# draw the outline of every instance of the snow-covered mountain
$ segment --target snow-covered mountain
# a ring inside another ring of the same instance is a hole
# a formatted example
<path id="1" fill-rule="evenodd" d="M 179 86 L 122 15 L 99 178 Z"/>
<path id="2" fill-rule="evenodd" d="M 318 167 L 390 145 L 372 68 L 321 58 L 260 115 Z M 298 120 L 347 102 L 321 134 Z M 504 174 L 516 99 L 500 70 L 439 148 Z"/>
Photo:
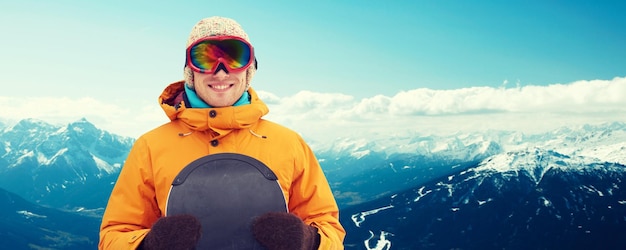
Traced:
<path id="1" fill-rule="evenodd" d="M 380 136 L 367 135 L 362 138 L 342 138 L 329 142 L 311 144 L 327 176 L 341 209 L 342 222 L 348 231 L 345 247 L 355 249 L 388 249 L 383 244 L 393 244 L 394 249 L 506 248 L 515 249 L 536 241 L 549 242 L 532 249 L 585 246 L 590 239 L 613 243 L 600 235 L 613 236 L 615 232 L 624 232 L 626 199 L 623 168 L 626 163 L 626 123 L 608 123 L 577 127 L 567 127 L 541 134 L 528 134 L 512 131 L 483 131 L 472 133 L 445 135 L 412 134 Z M 134 140 L 100 130 L 84 119 L 62 126 L 53 125 L 39 120 L 27 119 L 16 123 L 0 123 L 0 187 L 37 204 L 66 210 L 79 211 L 98 217 L 105 206 L 110 192 Z M 579 245 L 556 245 L 551 239 L 572 240 Z M 97 227 L 91 233 L 97 237 Z"/>
<path id="2" fill-rule="evenodd" d="M 87 249 L 97 249 L 98 237 L 97 232 L 100 222 L 99 218 L 84 216 L 75 213 L 65 212 L 50 208 L 43 207 L 29 202 L 14 194 L 3 189 L 0 189 L 0 246 L 4 249 L 74 249 L 78 250 Z"/>
<path id="3" fill-rule="evenodd" d="M 64 126 L 58 126 L 34 119 L 25 119 L 11 126 L 5 126 L 0 132 L 0 187 L 17 194 L 30 201 L 43 205 L 60 208 L 73 209 L 100 209 L 106 205 L 107 197 L 132 144 L 133 139 L 114 135 L 99 129 L 86 120 L 82 119 Z"/>
<path id="4" fill-rule="evenodd" d="M 513 151 L 530 147 L 536 147 L 556 149 L 569 153 L 599 146 L 623 143 L 626 136 L 626 123 L 620 122 L 610 122 L 600 124 L 569 127 L 563 127 L 557 130 L 534 134 L 527 134 L 516 131 L 505 131 L 495 130 L 477 131 L 470 133 L 461 133 L 446 135 L 432 135 L 416 131 L 404 134 L 374 135 L 367 135 L 357 138 L 340 138 L 332 142 L 321 142 L 311 143 L 316 153 L 329 157 L 346 156 L 353 158 L 362 158 L 372 154 L 383 153 L 385 157 L 401 154 L 430 155 L 440 157 L 464 159 L 483 158 L 479 155 L 508 151 Z"/>
<path id="5" fill-rule="evenodd" d="M 617 130 L 601 132 L 596 129 L 584 128 L 588 133 L 568 131 L 571 136 L 561 139 L 561 132 L 553 134 L 561 140 L 544 143 L 546 147 L 560 145 L 569 155 L 550 149 L 532 147 L 500 153 L 487 158 L 476 165 L 412 188 L 366 203 L 342 209 L 342 224 L 347 228 L 346 249 L 394 249 L 624 249 L 626 245 L 621 238 L 626 229 L 626 185 L 623 181 L 626 177 L 626 171 L 623 140 L 611 140 L 623 136 L 623 126 L 617 126 Z M 609 140 L 612 145 L 600 145 L 598 140 Z"/>
<path id="6" fill-rule="evenodd" d="M 493 155 L 534 147 L 546 149 L 572 156 L 582 156 L 626 164 L 626 123 L 608 123 L 600 125 L 564 128 L 546 133 L 529 135 L 513 131 L 485 131 L 467 134 L 439 135 L 426 135 L 416 132 L 412 134 L 382 136 L 376 137 L 371 135 L 361 138 L 340 138 L 332 142 L 311 144 L 325 171 L 341 207 L 346 207 L 383 197 L 468 168 Z M 42 204 L 70 208 L 78 207 L 101 208 L 106 204 L 106 198 L 134 139 L 117 136 L 99 129 L 84 119 L 62 126 L 52 125 L 40 120 L 26 119 L 12 125 L 0 125 L 0 187 L 16 193 L 27 199 Z"/>
<path id="7" fill-rule="evenodd" d="M 514 152 L 531 148 L 539 148 L 556 152 L 572 157 L 585 156 L 596 160 L 626 164 L 626 123 L 609 123 L 576 127 L 564 127 L 558 130 L 537 134 L 526 134 L 514 131 L 486 131 L 464 134 L 440 135 L 424 135 L 417 133 L 398 136 L 358 138 L 341 138 L 332 143 L 314 144 L 314 149 L 325 171 L 341 207 L 345 207 L 387 196 L 396 192 L 420 185 L 437 178 L 443 177 L 475 165 L 489 157 L 508 152 Z"/>

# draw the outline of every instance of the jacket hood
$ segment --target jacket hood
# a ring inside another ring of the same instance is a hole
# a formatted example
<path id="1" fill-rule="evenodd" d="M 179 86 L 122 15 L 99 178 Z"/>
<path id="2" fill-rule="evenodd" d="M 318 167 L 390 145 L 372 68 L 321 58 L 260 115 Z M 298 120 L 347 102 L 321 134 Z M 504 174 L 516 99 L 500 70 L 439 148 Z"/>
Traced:
<path id="1" fill-rule="evenodd" d="M 210 130 L 222 136 L 227 135 L 231 130 L 249 128 L 260 120 L 262 116 L 266 115 L 269 111 L 267 105 L 259 99 L 255 91 L 251 87 L 247 90 L 251 99 L 248 105 L 214 108 L 187 108 L 182 96 L 184 91 L 184 81 L 179 81 L 171 84 L 165 88 L 159 98 L 159 104 L 171 121 L 179 120 L 189 128 L 194 131 L 205 131 Z"/>

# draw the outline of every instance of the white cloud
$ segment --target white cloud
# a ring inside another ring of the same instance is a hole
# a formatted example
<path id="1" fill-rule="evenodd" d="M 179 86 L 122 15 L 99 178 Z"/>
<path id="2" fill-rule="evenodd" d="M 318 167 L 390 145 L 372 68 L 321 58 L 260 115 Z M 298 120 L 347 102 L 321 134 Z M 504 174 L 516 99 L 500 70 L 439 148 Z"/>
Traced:
<path id="1" fill-rule="evenodd" d="M 363 136 L 393 133 L 401 133 L 407 130 L 424 133 L 453 133 L 461 131 L 492 129 L 515 130 L 526 132 L 539 132 L 564 126 L 611 121 L 626 121 L 626 78 L 615 78 L 611 80 L 578 81 L 568 84 L 556 84 L 545 86 L 529 86 L 509 88 L 475 87 L 450 90 L 436 90 L 423 88 L 400 92 L 394 96 L 390 97 L 380 95 L 359 100 L 344 95 L 301 92 L 297 96 L 284 98 L 279 101 L 274 100 L 269 109 L 283 112 L 270 113 L 270 118 L 283 123 L 312 138 L 322 138 L 357 134 Z"/>
<path id="2" fill-rule="evenodd" d="M 450 90 L 417 89 L 401 92 L 391 97 L 380 95 L 358 100 L 351 95 L 303 91 L 289 97 L 279 97 L 271 93 L 258 91 L 259 95 L 270 106 L 270 113 L 266 118 L 280 123 L 301 133 L 306 137 L 320 140 L 350 135 L 370 136 L 402 133 L 407 130 L 423 133 L 452 133 L 460 131 L 491 129 L 520 130 L 530 132 L 556 128 L 562 126 L 613 121 L 626 122 L 626 78 L 615 78 L 611 80 L 578 81 L 567 84 L 556 84 L 545 86 L 518 86 L 506 89 L 505 84 L 499 88 L 485 87 L 475 87 Z M 37 118 L 54 123 L 66 123 L 85 117 L 99 127 L 118 134 L 135 137 L 167 121 L 165 116 L 156 103 L 143 103 L 139 104 L 120 101 L 115 102 L 86 98 L 76 99 L 48 97 L 44 98 L 26 98 L 0 97 L 0 117 L 16 120 L 24 118 Z"/>
<path id="3" fill-rule="evenodd" d="M 62 125 L 78 120 L 82 118 L 86 118 L 98 127 L 119 135 L 135 137 L 151 128 L 161 124 L 167 119 L 156 104 L 139 106 L 133 104 L 120 101 L 110 102 L 105 102 L 89 97 L 74 99 L 63 97 L 32 97 L 26 98 L 4 97 L 0 96 L 0 105 L 6 108 L 0 109 L 0 117 L 13 122 L 27 118 L 34 118 L 55 124 Z"/>
<path id="4" fill-rule="evenodd" d="M 407 115 L 443 115 L 494 112 L 592 112 L 614 109 L 620 111 L 626 110 L 626 78 L 616 78 L 611 81 L 580 81 L 569 84 L 557 84 L 546 86 L 530 86 L 511 88 L 476 87 L 441 91 L 426 89 L 417 89 L 399 93 L 391 99 L 389 106 L 389 114 L 402 116 Z"/>

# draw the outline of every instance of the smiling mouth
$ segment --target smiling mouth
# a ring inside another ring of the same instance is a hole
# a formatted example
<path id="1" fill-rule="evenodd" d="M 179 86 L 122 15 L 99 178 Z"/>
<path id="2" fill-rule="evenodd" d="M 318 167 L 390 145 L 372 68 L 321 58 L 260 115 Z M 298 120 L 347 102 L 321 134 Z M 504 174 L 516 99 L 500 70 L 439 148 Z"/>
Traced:
<path id="1" fill-rule="evenodd" d="M 212 89 L 219 90 L 224 90 L 229 88 L 233 86 L 233 84 L 225 84 L 221 85 L 209 85 Z"/>

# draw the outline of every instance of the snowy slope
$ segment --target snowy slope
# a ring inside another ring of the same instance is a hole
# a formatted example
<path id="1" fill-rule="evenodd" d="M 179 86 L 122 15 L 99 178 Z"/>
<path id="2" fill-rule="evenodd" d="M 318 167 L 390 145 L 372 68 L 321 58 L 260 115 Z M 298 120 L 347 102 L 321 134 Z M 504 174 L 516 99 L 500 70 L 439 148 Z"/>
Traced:
<path id="1" fill-rule="evenodd" d="M 599 161 L 595 158 L 580 156 L 571 157 L 554 151 L 535 148 L 493 155 L 475 166 L 410 189 L 392 194 L 387 197 L 343 209 L 342 222 L 348 232 L 346 243 L 348 249 L 616 249 L 624 246 L 620 236 L 626 229 L 626 185 L 622 181 L 626 176 L 626 166 L 618 163 Z"/>
<path id="2" fill-rule="evenodd" d="M 607 123 L 592 126 L 566 127 L 557 130 L 539 134 L 525 134 L 514 131 L 486 131 L 443 136 L 439 135 L 421 135 L 417 133 L 410 135 L 379 137 L 370 136 L 366 139 L 362 138 L 340 138 L 331 143 L 313 145 L 314 149 L 336 194 L 340 206 L 344 207 L 364 202 L 389 195 L 395 192 L 413 187 L 427 182 L 435 178 L 443 177 L 473 165 L 492 156 L 504 153 L 536 148 L 549 150 L 573 157 L 584 156 L 600 161 L 626 163 L 626 154 L 623 148 L 626 141 L 626 123 Z"/>
<path id="3" fill-rule="evenodd" d="M 92 208 L 102 208 L 106 202 L 106 198 L 100 197 L 108 194 L 132 144 L 133 139 L 117 136 L 101 130 L 84 119 L 62 126 L 53 125 L 40 120 L 26 119 L 15 124 L 4 128 L 0 133 L 0 187 L 20 195 L 30 201 L 55 207 L 65 207 L 69 209 L 86 206 Z M 78 196 L 82 199 L 73 198 Z"/>
<path id="4" fill-rule="evenodd" d="M 97 249 L 98 238 L 97 231 L 100 219 L 95 217 L 80 216 L 74 213 L 65 212 L 33 204 L 12 193 L 6 191 L 0 188 L 0 246 L 5 249 Z"/>

